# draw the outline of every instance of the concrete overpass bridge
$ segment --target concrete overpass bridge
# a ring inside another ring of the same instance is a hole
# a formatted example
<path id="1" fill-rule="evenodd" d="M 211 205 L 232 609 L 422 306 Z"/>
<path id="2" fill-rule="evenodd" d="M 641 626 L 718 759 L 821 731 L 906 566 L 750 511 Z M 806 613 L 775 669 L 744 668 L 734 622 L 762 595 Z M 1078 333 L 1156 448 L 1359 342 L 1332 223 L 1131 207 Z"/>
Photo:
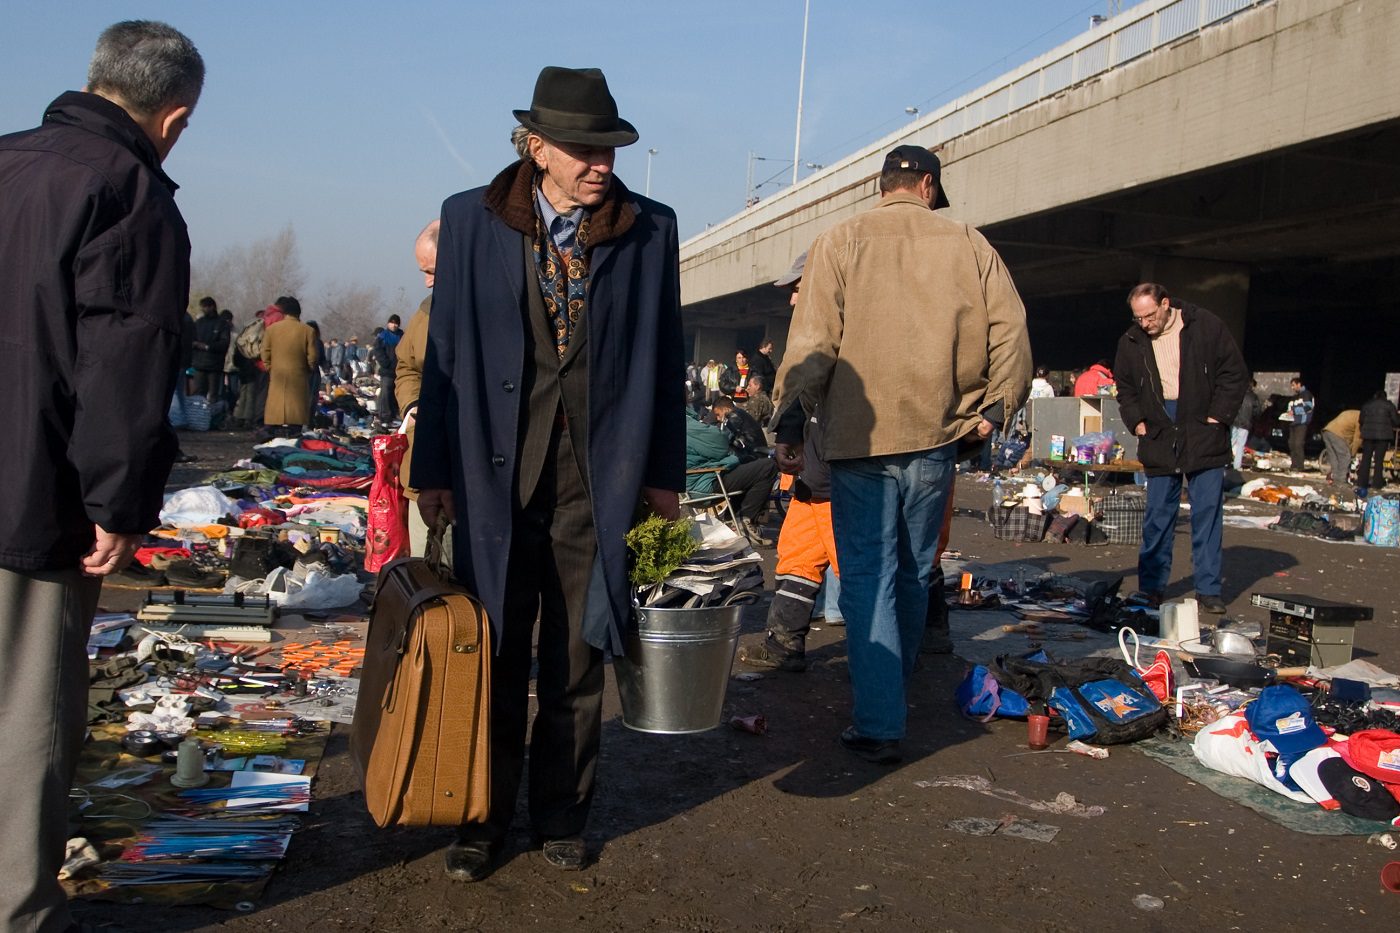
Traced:
<path id="1" fill-rule="evenodd" d="M 725 358 L 767 333 L 782 348 L 787 328 L 786 295 L 768 285 L 825 228 L 875 203 L 882 155 L 900 142 L 914 142 L 939 151 L 954 218 L 978 226 L 1003 254 L 1026 301 L 1037 361 L 1054 369 L 1080 368 L 1112 352 L 1129 319 L 1123 299 L 1130 285 L 1147 278 L 1221 313 L 1242 340 L 1246 358 L 1256 371 L 1301 370 L 1324 410 L 1359 404 L 1400 361 L 1400 4 L 1395 0 L 1149 0 L 690 239 L 681 248 L 682 292 L 693 357 Z"/>

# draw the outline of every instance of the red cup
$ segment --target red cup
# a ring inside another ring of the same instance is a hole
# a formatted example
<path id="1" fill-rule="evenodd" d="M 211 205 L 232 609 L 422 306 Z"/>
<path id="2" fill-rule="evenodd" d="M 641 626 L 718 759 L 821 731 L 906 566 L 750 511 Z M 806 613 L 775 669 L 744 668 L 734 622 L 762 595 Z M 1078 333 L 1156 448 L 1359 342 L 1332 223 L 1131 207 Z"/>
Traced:
<path id="1" fill-rule="evenodd" d="M 1393 861 L 1386 864 L 1382 869 L 1380 873 L 1380 878 L 1382 886 L 1390 892 L 1400 894 L 1400 861 Z"/>
<path id="2" fill-rule="evenodd" d="M 1028 744 L 1031 750 L 1045 750 L 1048 746 L 1047 736 L 1048 732 L 1049 716 L 1045 714 L 1029 714 L 1027 718 L 1027 726 Z"/>

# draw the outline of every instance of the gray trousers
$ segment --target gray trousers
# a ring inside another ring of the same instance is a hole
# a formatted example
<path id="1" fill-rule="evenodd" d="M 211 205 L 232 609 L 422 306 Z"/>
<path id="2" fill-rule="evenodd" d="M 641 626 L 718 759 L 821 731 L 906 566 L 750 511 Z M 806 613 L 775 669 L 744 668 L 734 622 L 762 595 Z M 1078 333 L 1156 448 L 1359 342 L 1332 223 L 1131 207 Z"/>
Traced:
<path id="1" fill-rule="evenodd" d="M 20 572 L 0 568 L 0 737 L 5 755 L 0 761 L 0 783 L 5 789 L 5 805 L 0 808 L 0 928 L 9 933 L 45 933 L 67 929 L 71 923 L 66 896 L 57 880 L 68 837 L 68 794 L 86 731 L 88 672 L 85 648 L 100 589 L 100 580 L 83 576 L 80 571 Z"/>
<path id="2" fill-rule="evenodd" d="M 1329 431 L 1324 430 L 1320 433 L 1324 444 L 1324 459 L 1326 463 L 1326 469 L 1334 483 L 1345 485 L 1348 481 L 1352 456 L 1350 445 L 1345 439 Z"/>

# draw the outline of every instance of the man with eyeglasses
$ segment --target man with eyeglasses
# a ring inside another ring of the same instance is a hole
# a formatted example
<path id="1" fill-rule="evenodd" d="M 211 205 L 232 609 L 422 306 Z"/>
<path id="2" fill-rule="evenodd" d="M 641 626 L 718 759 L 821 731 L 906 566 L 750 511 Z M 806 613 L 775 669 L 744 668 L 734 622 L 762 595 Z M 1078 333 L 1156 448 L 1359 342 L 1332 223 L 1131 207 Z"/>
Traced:
<path id="1" fill-rule="evenodd" d="M 1224 614 L 1221 588 L 1224 467 L 1231 461 L 1230 425 L 1240 407 L 1250 376 L 1234 337 L 1216 315 L 1191 303 L 1171 298 L 1161 284 L 1142 283 L 1130 290 L 1128 301 L 1134 322 L 1119 340 L 1115 367 L 1121 416 L 1137 437 L 1138 456 L 1147 474 L 1147 503 L 1138 567 L 1139 589 L 1151 604 L 1159 605 L 1170 578 L 1175 525 L 1184 478 L 1191 508 L 1192 558 L 1196 597 L 1204 612 Z"/>

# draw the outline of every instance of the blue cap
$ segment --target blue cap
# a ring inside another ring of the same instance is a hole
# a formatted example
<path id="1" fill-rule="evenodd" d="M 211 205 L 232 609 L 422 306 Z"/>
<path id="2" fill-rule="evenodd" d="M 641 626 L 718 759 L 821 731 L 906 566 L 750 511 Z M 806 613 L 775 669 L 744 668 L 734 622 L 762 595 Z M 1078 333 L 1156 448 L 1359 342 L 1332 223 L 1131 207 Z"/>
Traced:
<path id="1" fill-rule="evenodd" d="M 1294 687 L 1283 685 L 1264 687 L 1257 700 L 1247 706 L 1245 712 L 1250 729 L 1261 742 L 1267 741 L 1286 764 L 1311 750 L 1327 743 L 1326 735 L 1316 723 L 1307 700 Z"/>

